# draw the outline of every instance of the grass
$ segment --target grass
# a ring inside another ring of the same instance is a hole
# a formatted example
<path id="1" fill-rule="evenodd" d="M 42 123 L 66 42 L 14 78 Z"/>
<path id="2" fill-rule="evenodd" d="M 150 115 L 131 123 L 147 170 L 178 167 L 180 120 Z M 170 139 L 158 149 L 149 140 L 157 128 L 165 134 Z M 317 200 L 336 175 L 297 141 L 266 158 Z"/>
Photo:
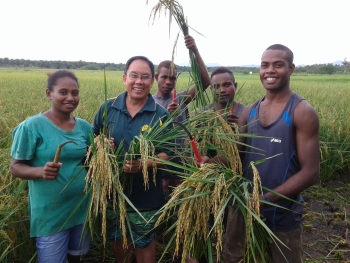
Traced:
<path id="1" fill-rule="evenodd" d="M 0 262 L 35 262 L 35 248 L 33 241 L 29 239 L 29 225 L 27 209 L 27 185 L 25 181 L 13 179 L 9 172 L 11 137 L 11 132 L 16 125 L 30 116 L 46 110 L 51 106 L 45 96 L 46 73 L 55 71 L 47 69 L 14 69 L 0 68 L 0 87 L 2 96 L 0 98 L 0 169 Z M 310 189 L 305 194 L 314 200 L 328 200 L 341 210 L 328 214 L 321 210 L 325 207 L 330 210 L 329 205 L 323 203 L 318 205 L 323 208 L 317 212 L 306 211 L 304 229 L 308 234 L 313 233 L 319 228 L 318 222 L 323 226 L 336 228 L 339 224 L 333 224 L 341 222 L 348 229 L 349 221 L 347 204 L 349 199 L 344 189 L 349 190 L 350 184 L 344 185 L 339 181 L 339 187 L 332 188 L 322 187 L 333 181 L 339 175 L 349 171 L 350 159 L 350 149 L 349 140 L 350 130 L 348 118 L 350 109 L 347 105 L 350 97 L 348 87 L 350 76 L 346 75 L 334 75 L 330 76 L 318 75 L 296 75 L 291 77 L 291 86 L 293 90 L 308 100 L 318 113 L 320 120 L 320 142 L 321 176 L 320 183 Z M 83 118 L 92 123 L 95 114 L 100 106 L 104 101 L 104 82 L 103 71 L 92 71 L 74 70 L 80 82 L 81 92 L 81 99 L 79 107 L 75 112 L 75 116 Z M 323 240 L 320 234 L 314 244 L 310 241 L 306 246 L 313 250 L 317 244 L 327 244 L 327 253 L 318 258 L 305 256 L 308 262 L 323 262 L 322 258 L 339 260 L 342 256 L 346 259 L 348 247 L 348 242 L 344 246 L 342 239 L 349 234 L 344 230 L 333 236 Z M 253 102 L 264 94 L 258 75 L 245 75 L 235 74 L 239 89 L 236 100 L 247 105 Z M 122 80 L 122 72 L 107 71 L 107 97 L 114 97 L 125 90 Z M 179 78 L 177 88 L 179 92 L 188 88 L 189 73 L 182 73 Z M 102 253 L 99 249 L 101 240 L 97 236 L 93 242 L 93 248 Z M 156 84 L 153 85 L 152 93 L 156 92 Z M 326 227 L 324 231 L 330 231 Z"/>

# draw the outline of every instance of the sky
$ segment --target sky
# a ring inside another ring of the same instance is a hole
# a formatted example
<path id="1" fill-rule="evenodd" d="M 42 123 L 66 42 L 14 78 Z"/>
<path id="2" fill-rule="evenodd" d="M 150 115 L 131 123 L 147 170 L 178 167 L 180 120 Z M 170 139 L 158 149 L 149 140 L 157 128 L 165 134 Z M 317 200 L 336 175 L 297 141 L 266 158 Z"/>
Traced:
<path id="1" fill-rule="evenodd" d="M 1 0 L 0 5 L 0 58 L 39 60 L 49 60 L 124 63 L 131 57 L 137 55 L 147 56 L 156 66 L 162 61 L 171 58 L 174 45 L 179 28 L 174 19 L 169 28 L 169 13 L 163 13 L 150 21 L 151 10 L 159 0 L 137 0 L 62 0 L 58 1 L 46 0 Z M 296 65 L 307 65 L 329 63 L 346 58 L 350 62 L 350 15 L 347 0 L 334 0 L 330 1 L 320 0 L 296 0 L 292 1 L 282 0 L 177 0 L 182 6 L 189 25 L 197 31 L 190 29 L 189 34 L 194 37 L 200 53 L 206 64 L 215 64 L 226 66 L 259 65 L 261 56 L 265 49 L 272 44 L 284 44 L 294 52 L 294 61 Z M 188 65 L 189 55 L 180 32 L 174 58 L 175 64 Z"/>

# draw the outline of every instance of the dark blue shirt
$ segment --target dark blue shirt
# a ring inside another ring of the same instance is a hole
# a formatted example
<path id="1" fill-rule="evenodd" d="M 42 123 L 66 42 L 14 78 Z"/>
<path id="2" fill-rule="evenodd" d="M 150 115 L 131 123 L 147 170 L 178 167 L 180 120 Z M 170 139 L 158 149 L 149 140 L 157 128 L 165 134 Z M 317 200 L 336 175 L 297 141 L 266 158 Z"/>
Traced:
<path id="1" fill-rule="evenodd" d="M 253 147 L 246 147 L 246 152 L 243 163 L 243 173 L 248 179 L 253 180 L 253 174 L 252 170 L 249 166 L 250 162 L 254 162 L 266 158 L 271 158 L 257 165 L 262 184 L 265 187 L 272 190 L 282 184 L 301 169 L 298 159 L 296 147 L 293 134 L 293 122 L 295 107 L 304 99 L 293 93 L 280 116 L 274 122 L 267 126 L 263 126 L 259 119 L 259 110 L 260 104 L 264 99 L 259 100 L 253 104 L 248 121 L 247 129 L 249 134 L 263 136 L 263 138 L 247 137 L 246 143 Z M 302 215 L 302 206 L 299 202 L 302 200 L 300 194 L 292 197 L 296 202 L 285 200 L 278 202 L 278 205 L 285 208 L 279 208 L 272 206 L 263 210 L 262 214 L 266 219 L 266 223 L 273 231 L 288 231 L 296 229 L 300 226 Z"/>
<path id="2" fill-rule="evenodd" d="M 117 97 L 109 100 L 106 102 L 107 114 L 107 119 L 106 123 L 110 132 L 110 136 L 114 138 L 115 147 L 117 148 L 122 141 L 123 143 L 124 152 L 128 152 L 130 143 L 134 138 L 142 132 L 142 128 L 147 126 L 151 127 L 155 125 L 159 125 L 160 121 L 164 122 L 169 116 L 168 112 L 162 107 L 155 102 L 151 95 L 148 96 L 148 101 L 140 111 L 132 118 L 126 107 L 126 100 L 127 92 L 124 92 Z M 153 182 L 153 173 L 152 169 L 148 169 L 149 183 L 149 188 L 145 190 L 143 175 L 141 171 L 132 175 L 124 174 L 127 176 L 133 176 L 131 194 L 129 190 L 125 192 L 130 200 L 137 209 L 152 209 L 161 207 L 164 199 L 161 184 L 161 170 L 157 169 L 156 180 L 156 186 Z M 104 122 L 103 120 L 103 116 L 105 108 L 105 103 L 100 108 L 94 119 L 93 128 L 95 135 L 99 135 L 102 130 Z M 163 152 L 170 154 L 163 149 L 156 149 L 156 153 Z"/>

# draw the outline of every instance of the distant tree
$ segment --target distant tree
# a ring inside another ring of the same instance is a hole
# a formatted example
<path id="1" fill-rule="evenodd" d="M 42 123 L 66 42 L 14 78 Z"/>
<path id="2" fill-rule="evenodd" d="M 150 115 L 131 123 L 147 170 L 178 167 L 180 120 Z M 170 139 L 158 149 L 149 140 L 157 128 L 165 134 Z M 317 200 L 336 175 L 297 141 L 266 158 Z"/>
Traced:
<path id="1" fill-rule="evenodd" d="M 330 75 L 335 73 L 337 70 L 337 69 L 333 64 L 329 63 L 330 64 L 326 64 L 320 67 L 319 69 L 319 73 L 322 74 L 330 74 Z"/>
<path id="2" fill-rule="evenodd" d="M 121 63 L 119 63 L 116 65 L 116 69 L 122 71 L 124 71 L 125 67 L 125 64 Z"/>
<path id="3" fill-rule="evenodd" d="M 342 64 L 344 68 L 344 72 L 346 75 L 347 71 L 347 67 L 349 66 L 349 63 L 346 59 L 346 57 L 343 62 L 342 63 Z"/>
<path id="4" fill-rule="evenodd" d="M 98 70 L 106 69 L 107 70 L 111 70 L 124 71 L 125 68 L 125 64 L 121 63 L 116 64 L 112 63 L 104 63 L 86 62 L 81 60 L 77 61 L 60 61 L 30 60 L 18 59 L 0 58 L 0 67 L 34 67 L 50 69 L 75 69 Z M 345 58 L 341 65 L 323 64 L 316 64 L 304 66 L 297 66 L 294 72 L 300 74 L 332 74 L 337 73 L 341 74 L 342 72 L 346 73 L 349 69 L 349 63 Z M 229 69 L 235 74 L 250 74 L 251 71 L 253 75 L 259 73 L 259 67 L 250 67 L 228 66 Z M 188 66 L 184 66 L 176 65 L 179 72 L 189 72 L 190 68 Z M 207 67 L 207 71 L 211 72 L 217 67 Z"/>
<path id="5" fill-rule="evenodd" d="M 6 56 L 3 61 L 4 65 L 7 66 L 9 65 L 9 60 Z"/>
<path id="6" fill-rule="evenodd" d="M 79 69 L 86 70 L 101 70 L 102 68 L 97 64 L 91 64 L 84 66 Z"/>
<path id="7" fill-rule="evenodd" d="M 104 69 L 107 71 L 116 71 L 117 69 L 115 67 L 111 66 L 106 66 Z"/>

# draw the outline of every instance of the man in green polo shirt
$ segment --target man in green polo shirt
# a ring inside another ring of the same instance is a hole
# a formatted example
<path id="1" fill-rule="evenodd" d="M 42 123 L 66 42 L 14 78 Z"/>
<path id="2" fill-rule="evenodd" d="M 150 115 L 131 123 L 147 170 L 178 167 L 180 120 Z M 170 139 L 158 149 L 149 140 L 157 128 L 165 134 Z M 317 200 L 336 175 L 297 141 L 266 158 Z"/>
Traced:
<path id="1" fill-rule="evenodd" d="M 140 134 L 144 127 L 153 127 L 164 121 L 170 116 L 166 109 L 156 103 L 150 94 L 154 79 L 154 65 L 148 58 L 141 56 L 131 57 L 127 62 L 123 77 L 123 81 L 127 91 L 116 97 L 107 101 L 107 122 L 111 137 L 114 138 L 114 143 L 117 148 L 122 141 L 124 152 L 129 151 L 129 146 L 134 137 Z M 131 233 L 127 233 L 133 236 L 134 244 L 125 249 L 122 246 L 122 235 L 117 217 L 112 227 L 107 229 L 107 235 L 112 247 L 112 251 L 117 263 L 129 262 L 131 252 L 135 250 L 136 259 L 138 263 L 155 263 L 155 252 L 154 233 L 146 233 L 155 226 L 149 223 L 147 224 L 131 207 L 127 207 L 128 219 L 131 223 Z M 149 187 L 145 189 L 143 174 L 141 170 L 141 162 L 139 158 L 138 160 L 128 161 L 124 164 L 123 171 L 133 177 L 132 186 L 125 193 L 135 207 L 146 219 L 152 217 L 159 209 L 163 204 L 164 199 L 161 184 L 161 171 L 157 169 L 156 180 L 156 184 L 153 183 L 153 164 L 154 160 L 148 159 L 148 167 Z M 93 128 L 96 135 L 100 133 L 102 129 L 104 121 L 103 120 L 105 105 L 102 105 L 97 114 L 94 121 Z M 156 156 L 161 159 L 167 160 L 170 153 L 160 149 L 155 149 Z M 128 244 L 132 244 L 129 236 Z M 155 163 L 158 167 L 161 164 Z"/>

